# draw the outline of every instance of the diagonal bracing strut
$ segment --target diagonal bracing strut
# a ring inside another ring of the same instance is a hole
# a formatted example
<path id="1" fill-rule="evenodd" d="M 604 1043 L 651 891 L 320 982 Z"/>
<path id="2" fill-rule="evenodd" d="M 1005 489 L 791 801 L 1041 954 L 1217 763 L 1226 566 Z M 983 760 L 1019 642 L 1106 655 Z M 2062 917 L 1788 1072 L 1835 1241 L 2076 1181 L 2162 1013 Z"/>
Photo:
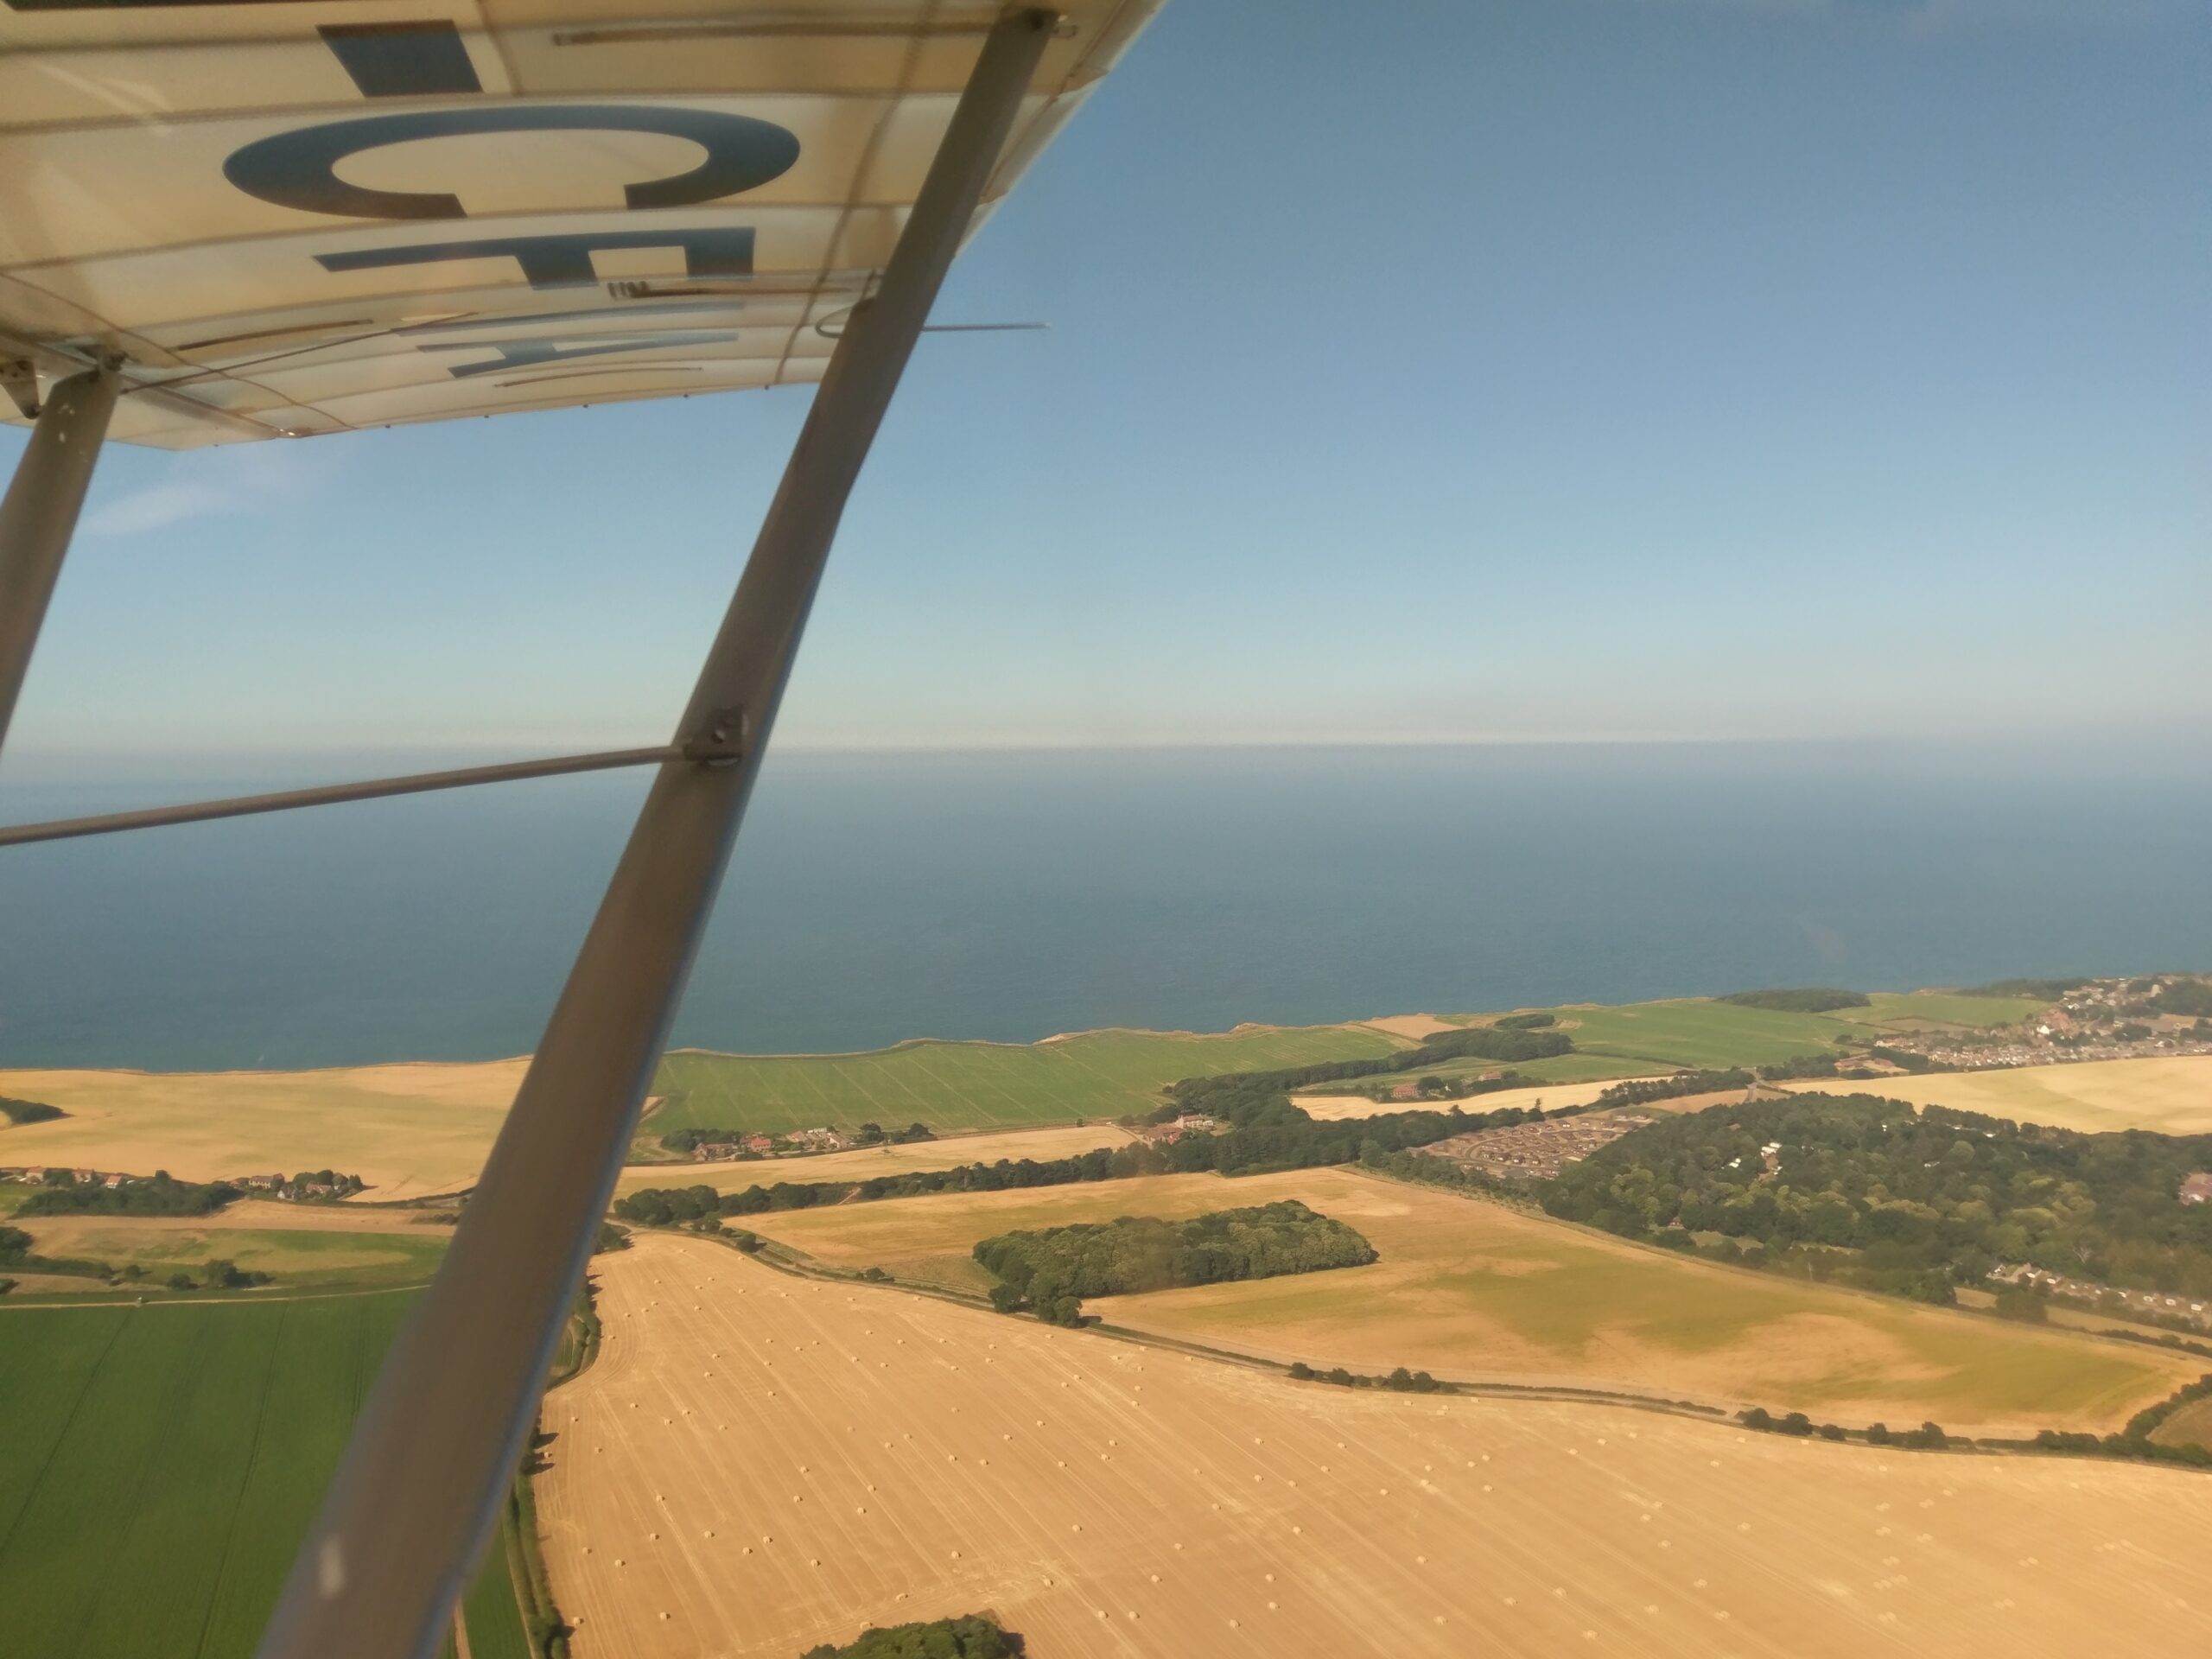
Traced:
<path id="1" fill-rule="evenodd" d="M 39 632 L 67 553 L 117 398 L 119 381 L 112 366 L 103 365 L 60 382 L 47 398 L 0 508 L 0 742 L 3 742 Z M 19 390 L 22 373 L 10 378 Z"/>
<path id="2" fill-rule="evenodd" d="M 740 759 L 724 765 L 672 762 L 662 766 L 436 1279 L 396 1340 L 257 1650 L 260 1659 L 424 1659 L 434 1651 L 516 1464 L 546 1372 L 732 846 L 840 516 L 919 331 L 988 181 L 1056 20 L 1035 10 L 1007 14 L 990 31 L 876 294 L 839 341 L 678 731 L 697 732 L 717 710 L 746 709 L 753 733 Z"/>

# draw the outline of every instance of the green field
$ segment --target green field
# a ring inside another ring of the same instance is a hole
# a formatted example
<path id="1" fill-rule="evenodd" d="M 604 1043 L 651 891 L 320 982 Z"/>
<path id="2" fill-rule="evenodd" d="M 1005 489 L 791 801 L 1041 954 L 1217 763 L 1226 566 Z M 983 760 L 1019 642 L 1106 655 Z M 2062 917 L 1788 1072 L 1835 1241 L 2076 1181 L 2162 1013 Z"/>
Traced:
<path id="1" fill-rule="evenodd" d="M 413 1233 L 357 1230 L 322 1233 L 284 1229 L 151 1226 L 127 1218 L 70 1217 L 31 1228 L 39 1253 L 141 1269 L 146 1287 L 162 1285 L 172 1273 L 182 1272 L 198 1280 L 210 1259 L 229 1260 L 241 1270 L 267 1272 L 279 1292 L 423 1284 L 433 1275 L 451 1236 L 451 1229 L 424 1227 Z"/>
<path id="2" fill-rule="evenodd" d="M 1948 1026 L 1987 1027 L 2018 1022 L 2044 1005 L 2030 999 L 1978 996 L 1948 992 L 1871 993 L 1868 1006 L 1814 1014 L 1748 1007 L 1703 999 L 1684 999 L 1618 1006 L 1562 1007 L 1554 1010 L 1584 1056 L 1701 1068 L 1772 1064 L 1829 1050 L 1839 1039 L 1879 1041 L 1886 1031 L 1903 1033 Z M 1546 1080 L 1580 1081 L 1597 1073 L 1559 1074 Z M 1455 1024 L 1479 1023 L 1485 1015 L 1450 1016 Z M 1535 1074 L 1546 1062 L 1517 1068 Z"/>
<path id="3" fill-rule="evenodd" d="M 0 1652 L 54 1659 L 159 1654 L 181 1659 L 250 1655 L 340 1451 L 364 1391 L 411 1299 L 402 1292 L 274 1302 L 0 1309 Z M 503 1552 L 497 1551 L 468 1593 L 467 1614 L 473 1652 L 499 1659 L 527 1652 Z"/>
<path id="4" fill-rule="evenodd" d="M 1301 1065 L 1319 1060 L 1378 1057 L 1409 1046 L 1363 1027 L 1322 1027 L 1243 1030 L 1217 1036 L 1109 1030 L 1029 1046 L 924 1041 L 861 1054 L 753 1058 L 687 1051 L 667 1056 L 652 1087 L 665 1101 L 645 1126 L 649 1136 L 684 1127 L 724 1128 L 777 1133 L 815 1126 L 852 1127 L 868 1121 L 890 1128 L 919 1121 L 937 1129 L 1011 1128 L 1143 1112 L 1159 1104 L 1160 1088 L 1185 1077 Z"/>
<path id="5" fill-rule="evenodd" d="M 1201 1035 L 1108 1030 L 1029 1046 L 924 1040 L 857 1054 L 753 1057 L 682 1051 L 665 1058 L 653 1087 L 664 1102 L 646 1124 L 645 1144 L 673 1128 L 714 1128 L 777 1133 L 819 1125 L 849 1128 L 870 1121 L 889 1127 L 919 1121 L 940 1130 L 1012 1128 L 1142 1112 L 1157 1104 L 1161 1087 L 1184 1077 L 1293 1066 L 1325 1059 L 1378 1057 L 1409 1046 L 1363 1027 L 1319 1027 Z M 1753 1008 L 1700 999 L 1554 1009 L 1579 1052 L 1514 1067 L 1537 1081 L 1566 1083 L 1649 1074 L 1672 1068 L 1768 1065 L 1833 1050 L 1838 1039 L 1878 1040 L 1884 1032 L 1947 1025 L 1992 1026 L 2018 1020 L 2037 1007 L 2031 1001 L 1940 993 L 1874 994 L 1868 1007 L 1816 1015 Z M 1480 1074 L 1496 1063 L 1461 1059 L 1431 1069 L 1447 1075 Z M 1454 1023 L 1471 1023 L 1483 1016 L 1451 1016 Z"/>
<path id="6" fill-rule="evenodd" d="M 1771 1064 L 1827 1050 L 1838 1036 L 1863 1036 L 1866 1033 L 1831 1016 L 1763 1010 L 1701 1000 L 1681 1000 L 1624 1006 L 1560 1008 L 1557 1013 L 1580 1052 L 1696 1068 Z"/>
<path id="7" fill-rule="evenodd" d="M 1884 1026 L 1907 1030 L 1936 1026 L 1994 1027 L 2020 1022 L 2048 1004 L 2033 999 L 1985 996 L 1936 992 L 1871 995 L 1868 1007 L 1834 1010 L 1834 1018 L 1855 1025 Z"/>

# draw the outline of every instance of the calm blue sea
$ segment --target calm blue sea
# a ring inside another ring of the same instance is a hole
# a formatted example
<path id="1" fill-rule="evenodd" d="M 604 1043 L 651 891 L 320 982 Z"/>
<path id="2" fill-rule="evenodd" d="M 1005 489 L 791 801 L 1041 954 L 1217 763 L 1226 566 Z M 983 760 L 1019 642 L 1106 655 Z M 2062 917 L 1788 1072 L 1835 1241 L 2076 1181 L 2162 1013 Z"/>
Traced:
<path id="1" fill-rule="evenodd" d="M 848 1050 L 923 1036 L 1023 1040 L 1107 1024 L 1217 1030 L 1243 1020 L 1304 1023 L 1399 1011 L 1636 999 L 1796 982 L 1900 988 L 2022 974 L 2212 966 L 2212 789 L 2201 766 L 2141 751 L 2098 755 L 2009 747 L 1586 747 L 961 755 L 778 756 L 769 765 L 676 1033 L 681 1043 L 753 1052 Z M 196 1069 L 504 1056 L 531 1047 L 627 827 L 639 784 L 606 779 L 544 783 L 0 853 L 0 1064 Z M 307 766 L 209 762 L 70 778 L 30 766 L 0 790 L 0 816 L 11 821 L 315 779 Z"/>

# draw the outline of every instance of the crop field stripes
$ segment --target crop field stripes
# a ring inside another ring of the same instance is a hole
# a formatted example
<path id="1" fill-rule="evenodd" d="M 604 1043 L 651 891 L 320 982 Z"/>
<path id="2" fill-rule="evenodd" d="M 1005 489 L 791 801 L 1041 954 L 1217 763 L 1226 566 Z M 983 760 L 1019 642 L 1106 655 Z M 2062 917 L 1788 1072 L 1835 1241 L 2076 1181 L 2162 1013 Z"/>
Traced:
<path id="1" fill-rule="evenodd" d="M 276 1357 L 283 1339 L 284 1313 L 280 1312 L 276 1341 L 271 1344 L 255 1402 L 253 1430 L 247 1457 L 241 1464 L 226 1524 L 223 1530 L 224 1547 L 213 1577 L 214 1590 L 203 1610 L 199 1634 L 191 1652 L 196 1656 L 206 1654 L 214 1610 L 222 1589 L 233 1570 L 231 1547 L 263 1444 L 263 1428 L 276 1369 Z"/>
<path id="2" fill-rule="evenodd" d="M 60 1421 L 32 1478 L 26 1484 L 14 1512 L 0 1532 L 0 1560 L 4 1560 L 24 1516 L 28 1514 L 37 1492 L 48 1478 L 60 1447 L 73 1429 L 88 1396 L 81 1390 Z M 124 1330 L 123 1320 L 115 1320 L 101 1349 L 86 1370 L 95 1375 L 104 1365 Z M 22 1434 L 26 1418 L 35 1423 L 36 1417 L 19 1405 L 10 1418 L 10 1434 Z M 8 1391 L 12 1398 L 22 1379 L 10 1376 Z M 60 1376 L 58 1365 L 48 1371 L 48 1376 Z"/>
<path id="3" fill-rule="evenodd" d="M 413 1295 L 387 1289 L 372 1295 L 14 1308 L 0 1322 L 0 1395 L 9 1415 L 0 1442 L 0 1501 L 10 1506 L 0 1539 L 0 1602 L 9 1609 L 5 1649 L 54 1659 L 160 1652 L 202 1659 L 239 1659 L 250 1653 L 374 1369 Z"/>

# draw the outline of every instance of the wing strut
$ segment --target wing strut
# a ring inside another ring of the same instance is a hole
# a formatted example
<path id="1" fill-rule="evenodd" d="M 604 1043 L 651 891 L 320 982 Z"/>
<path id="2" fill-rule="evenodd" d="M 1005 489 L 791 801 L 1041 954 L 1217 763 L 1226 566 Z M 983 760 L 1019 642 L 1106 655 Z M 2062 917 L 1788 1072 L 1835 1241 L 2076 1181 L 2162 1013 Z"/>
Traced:
<path id="1" fill-rule="evenodd" d="M 102 367 L 73 376 L 57 384 L 41 410 L 0 508 L 0 744 L 4 741 L 41 624 L 69 545 L 117 397 L 119 382 L 112 368 Z"/>
<path id="2" fill-rule="evenodd" d="M 735 760 L 670 762 L 659 772 L 437 1277 L 394 1343 L 257 1650 L 261 1659 L 428 1659 L 444 1636 L 448 1616 L 489 1528 L 532 1421 L 549 1364 L 669 1026 L 772 728 L 798 641 L 842 509 L 945 272 L 968 228 L 1055 22 L 1050 12 L 1010 13 L 992 29 L 876 293 L 839 341 L 685 714 L 677 739 L 739 710 L 747 730 Z"/>

